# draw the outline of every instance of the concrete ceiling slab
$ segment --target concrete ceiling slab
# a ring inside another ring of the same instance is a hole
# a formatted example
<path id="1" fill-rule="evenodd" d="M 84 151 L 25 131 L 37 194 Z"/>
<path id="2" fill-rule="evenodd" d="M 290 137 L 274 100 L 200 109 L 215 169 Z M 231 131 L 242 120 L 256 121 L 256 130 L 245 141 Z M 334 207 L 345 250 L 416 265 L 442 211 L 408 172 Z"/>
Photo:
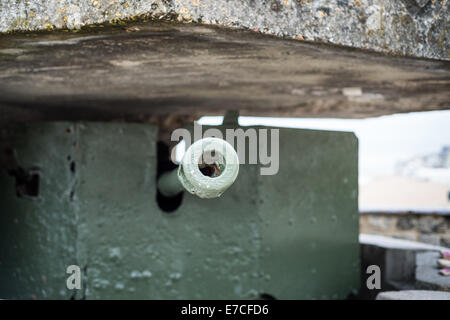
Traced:
<path id="1" fill-rule="evenodd" d="M 178 115 L 183 116 L 204 115 L 220 115 L 229 110 L 240 110 L 242 115 L 273 116 L 363 118 L 405 112 L 448 109 L 450 105 L 450 61 L 398 57 L 360 50 L 296 40 L 285 40 L 254 32 L 194 24 L 155 23 L 141 22 L 122 26 L 96 27 L 74 32 L 63 31 L 5 34 L 0 36 L 0 119 L 73 120 L 144 119 L 154 116 Z"/>

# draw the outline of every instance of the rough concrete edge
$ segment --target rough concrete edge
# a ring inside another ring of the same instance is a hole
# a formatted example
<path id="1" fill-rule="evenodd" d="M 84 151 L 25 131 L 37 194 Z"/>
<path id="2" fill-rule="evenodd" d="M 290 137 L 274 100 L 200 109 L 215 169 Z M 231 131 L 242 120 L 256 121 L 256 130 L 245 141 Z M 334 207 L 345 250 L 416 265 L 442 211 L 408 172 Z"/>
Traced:
<path id="1" fill-rule="evenodd" d="M 359 238 L 360 244 L 372 245 L 389 249 L 398 249 L 422 251 L 428 251 L 426 250 L 434 251 L 438 251 L 445 250 L 450 251 L 450 248 L 440 246 L 436 246 L 418 242 L 408 240 L 398 239 L 390 237 L 378 235 L 366 234 L 360 233 Z"/>
<path id="2" fill-rule="evenodd" d="M 156 20 L 167 19 L 180 22 L 195 22 L 234 28 L 243 28 L 284 38 L 322 42 L 396 55 L 443 60 L 450 60 L 450 53 L 446 48 L 448 31 L 441 17 L 446 15 L 449 4 L 444 0 L 439 2 L 423 0 L 419 5 L 417 1 L 407 0 L 391 2 L 387 0 L 375 1 L 371 0 L 337 1 L 338 2 L 293 0 L 254 2 L 243 0 L 224 1 L 218 0 L 209 0 L 201 3 L 197 0 L 156 0 L 143 3 L 135 0 L 123 1 L 109 1 L 95 0 L 83 2 L 68 0 L 63 3 L 53 0 L 47 2 L 40 0 L 33 0 L 24 4 L 0 2 L 0 32 L 22 30 L 78 29 L 82 26 L 93 24 L 133 20 L 142 16 L 149 17 Z"/>
<path id="3" fill-rule="evenodd" d="M 450 300 L 450 293 L 440 291 L 424 290 L 404 290 L 400 291 L 389 291 L 381 292 L 377 295 L 376 300 L 446 300 Z M 409 299 L 408 298 L 409 295 Z"/>

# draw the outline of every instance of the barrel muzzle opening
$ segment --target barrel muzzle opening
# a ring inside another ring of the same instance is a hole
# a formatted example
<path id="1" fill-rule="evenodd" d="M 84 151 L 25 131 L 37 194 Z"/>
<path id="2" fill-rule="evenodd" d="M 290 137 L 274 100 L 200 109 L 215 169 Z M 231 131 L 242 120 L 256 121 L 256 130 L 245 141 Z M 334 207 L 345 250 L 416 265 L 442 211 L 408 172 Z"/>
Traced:
<path id="1" fill-rule="evenodd" d="M 238 175 L 239 167 L 239 160 L 236 152 L 230 144 L 224 140 L 217 138 L 206 138 L 197 141 L 186 151 L 178 170 L 178 177 L 181 183 L 187 191 L 202 198 L 213 198 L 218 197 L 233 184 Z"/>

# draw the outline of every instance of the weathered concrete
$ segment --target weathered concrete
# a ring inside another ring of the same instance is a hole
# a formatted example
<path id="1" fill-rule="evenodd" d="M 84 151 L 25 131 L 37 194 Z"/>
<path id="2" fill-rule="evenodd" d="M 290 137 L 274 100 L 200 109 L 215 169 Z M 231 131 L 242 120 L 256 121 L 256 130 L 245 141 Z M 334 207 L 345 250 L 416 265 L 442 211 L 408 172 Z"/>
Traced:
<path id="1" fill-rule="evenodd" d="M 418 265 L 416 269 L 416 256 L 423 254 L 421 253 L 438 255 L 437 251 L 441 250 L 445 248 L 412 241 L 397 239 L 381 236 L 362 234 L 360 236 L 362 267 L 361 280 L 361 288 L 359 294 L 360 298 L 369 299 L 375 298 L 380 291 L 398 290 L 425 289 L 442 290 L 442 285 L 440 288 L 434 287 L 425 287 L 420 284 L 420 280 L 423 276 L 424 272 Z M 365 271 L 369 265 L 376 265 L 380 267 L 381 273 L 381 289 L 368 290 L 365 284 L 368 276 Z M 428 259 L 424 261 L 430 266 L 434 261 Z M 446 281 L 442 275 L 441 280 Z M 438 270 L 434 270 L 436 274 Z"/>
<path id="2" fill-rule="evenodd" d="M 440 253 L 436 252 L 425 252 L 423 253 L 418 253 L 416 256 L 416 266 L 415 275 L 417 284 L 417 288 L 431 290 L 450 291 L 450 277 L 443 276 L 439 274 L 439 268 L 436 261 L 440 258 Z"/>
<path id="3" fill-rule="evenodd" d="M 411 211 L 407 212 L 395 212 L 375 211 L 362 213 L 360 217 L 360 229 L 362 233 L 375 234 L 413 241 L 418 241 L 438 246 L 448 246 L 446 241 L 450 238 L 450 210 L 446 212 L 427 212 L 429 213 Z"/>
<path id="4" fill-rule="evenodd" d="M 223 114 L 225 110 L 240 110 L 242 115 L 261 115 L 329 117 L 366 117 L 403 112 L 448 109 L 450 100 L 450 62 L 388 57 L 382 55 L 290 40 L 283 40 L 251 32 L 239 32 L 198 25 L 138 23 L 125 27 L 94 28 L 76 33 L 59 31 L 47 33 L 0 35 L 0 121 L 23 120 L 120 120 L 148 121 L 150 117 L 170 114 L 187 116 Z"/>
<path id="5" fill-rule="evenodd" d="M 382 247 L 387 248 L 407 250 L 421 250 L 423 251 L 428 250 L 433 251 L 448 250 L 449 248 L 438 246 L 412 241 L 402 239 L 398 239 L 384 236 L 376 235 L 364 234 L 360 234 L 360 243 L 363 244 Z"/>
<path id="6" fill-rule="evenodd" d="M 397 54 L 442 59 L 448 59 L 449 29 L 447 24 L 449 4 L 447 0 L 403 0 L 399 1 L 383 0 L 269 0 L 265 1 L 245 0 L 154 0 L 149 1 L 133 0 L 85 0 L 81 1 L 71 0 L 31 0 L 26 2 L 8 0 L 0 2 L 0 32 L 12 30 L 32 30 L 58 28 L 76 28 L 89 24 L 147 15 L 155 19 L 164 19 L 222 25 L 232 27 L 243 27 L 269 34 L 300 39 L 329 42 L 336 44 Z"/>
<path id="7" fill-rule="evenodd" d="M 448 292 L 433 291 L 421 290 L 406 290 L 404 291 L 395 291 L 385 292 L 379 293 L 376 299 L 379 300 L 450 300 L 450 293 Z"/>

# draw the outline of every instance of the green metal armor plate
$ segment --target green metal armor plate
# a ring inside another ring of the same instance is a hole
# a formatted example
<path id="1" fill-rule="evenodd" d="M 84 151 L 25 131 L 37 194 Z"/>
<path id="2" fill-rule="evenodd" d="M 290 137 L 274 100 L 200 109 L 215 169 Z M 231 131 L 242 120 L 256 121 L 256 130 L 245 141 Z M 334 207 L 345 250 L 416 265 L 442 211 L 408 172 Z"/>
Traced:
<path id="1" fill-rule="evenodd" d="M 185 192 L 180 207 L 174 212 L 168 213 L 161 210 L 156 201 L 157 126 L 123 123 L 56 123 L 22 124 L 6 131 L 19 163 L 24 168 L 38 167 L 40 172 L 39 195 L 32 199 L 17 196 L 14 177 L 5 170 L 0 170 L 0 298 L 12 299 L 82 299 L 258 299 L 264 294 L 280 299 L 342 299 L 359 288 L 358 197 L 357 164 L 357 140 L 352 133 L 289 129 L 280 129 L 280 165 L 278 175 L 260 176 L 260 165 L 242 164 L 237 181 L 218 199 L 201 199 Z M 66 286 L 66 268 L 73 263 L 83 269 L 81 290 L 69 290 Z"/>

